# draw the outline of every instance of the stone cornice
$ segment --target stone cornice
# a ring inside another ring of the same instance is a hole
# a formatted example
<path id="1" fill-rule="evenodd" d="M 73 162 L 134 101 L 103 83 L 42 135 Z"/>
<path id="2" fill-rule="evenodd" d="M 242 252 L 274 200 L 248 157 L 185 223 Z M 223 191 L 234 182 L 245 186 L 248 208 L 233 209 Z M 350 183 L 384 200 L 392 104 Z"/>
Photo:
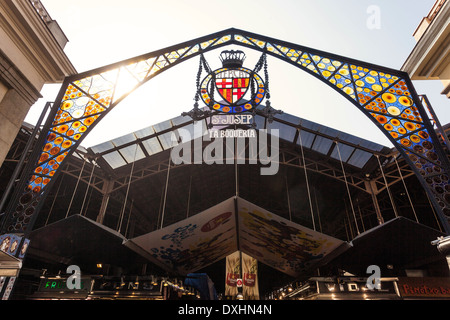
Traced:
<path id="1" fill-rule="evenodd" d="M 15 48 L 2 47 L 4 52 L 15 66 L 19 70 L 40 90 L 40 86 L 39 82 L 48 83 L 60 82 L 67 76 L 77 72 L 49 29 L 30 2 L 26 0 L 7 0 L 0 2 L 0 27 L 6 34 L 15 47 Z M 19 63 L 20 59 L 17 55 L 21 55 L 26 59 L 22 59 L 23 64 Z M 33 75 L 29 68 L 35 69 Z"/>
<path id="2" fill-rule="evenodd" d="M 450 57 L 450 1 L 446 1 L 440 10 L 418 42 L 403 65 L 401 70 L 407 72 L 413 80 L 432 79 L 439 79 L 439 71 L 443 68 L 442 64 L 448 64 Z"/>
<path id="3" fill-rule="evenodd" d="M 41 95 L 39 92 L 27 79 L 10 61 L 4 53 L 0 49 L 0 80 L 10 88 L 16 90 L 21 97 L 31 106 Z"/>

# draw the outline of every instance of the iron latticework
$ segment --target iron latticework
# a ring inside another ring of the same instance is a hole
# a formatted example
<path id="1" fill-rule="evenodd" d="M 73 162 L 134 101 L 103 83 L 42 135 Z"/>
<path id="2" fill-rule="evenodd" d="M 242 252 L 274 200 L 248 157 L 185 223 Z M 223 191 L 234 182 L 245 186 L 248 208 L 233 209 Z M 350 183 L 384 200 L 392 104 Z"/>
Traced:
<path id="1" fill-rule="evenodd" d="M 444 229 L 449 232 L 450 205 L 449 162 L 408 75 L 404 72 L 375 65 L 236 29 L 228 29 L 223 31 L 110 65 L 66 78 L 59 93 L 35 149 L 25 170 L 27 174 L 18 185 L 7 209 L 7 215 L 3 225 L 3 232 L 25 233 L 29 232 L 45 197 L 66 158 L 73 153 L 83 139 L 108 112 L 135 89 L 167 69 L 202 53 L 229 45 L 238 45 L 259 51 L 280 59 L 308 73 L 327 84 L 342 95 L 372 120 L 406 159 L 428 193 L 439 215 Z"/>

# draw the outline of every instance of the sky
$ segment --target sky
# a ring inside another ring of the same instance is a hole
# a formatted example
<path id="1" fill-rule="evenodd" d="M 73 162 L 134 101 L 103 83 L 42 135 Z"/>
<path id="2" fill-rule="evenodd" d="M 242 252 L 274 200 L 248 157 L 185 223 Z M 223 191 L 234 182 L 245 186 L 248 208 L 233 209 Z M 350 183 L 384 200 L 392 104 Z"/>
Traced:
<path id="1" fill-rule="evenodd" d="M 59 0 L 41 0 L 51 17 L 56 20 L 69 40 L 64 50 L 78 72 L 87 71 L 213 33 L 232 27 L 386 67 L 400 69 L 415 45 L 413 33 L 423 17 L 427 15 L 436 0 L 317 0 L 313 1 L 295 0 L 188 0 L 159 1 L 155 0 L 79 0 L 75 1 Z M 333 89 L 301 70 L 269 56 L 268 65 L 272 106 L 285 112 L 388 146 L 392 145 L 367 117 Z M 86 148 L 180 115 L 194 107 L 195 81 L 199 61 L 196 57 L 166 71 L 146 83 L 120 103 L 97 125 L 80 144 Z M 444 87 L 439 80 L 427 81 L 412 81 L 418 93 L 427 95 L 442 124 L 450 123 L 449 99 L 440 94 Z M 237 49 L 244 50 L 247 56 L 244 66 L 252 70 L 261 53 L 246 48 L 230 46 L 208 52 L 205 57 L 213 70 L 222 66 L 218 57 L 222 50 Z M 60 84 L 45 85 L 41 93 L 43 97 L 34 104 L 25 120 L 34 125 L 46 101 L 54 101 L 60 88 Z M 374 8 L 379 11 L 378 20 L 373 20 Z M 379 22 L 376 28 L 369 28 L 374 21 Z"/>

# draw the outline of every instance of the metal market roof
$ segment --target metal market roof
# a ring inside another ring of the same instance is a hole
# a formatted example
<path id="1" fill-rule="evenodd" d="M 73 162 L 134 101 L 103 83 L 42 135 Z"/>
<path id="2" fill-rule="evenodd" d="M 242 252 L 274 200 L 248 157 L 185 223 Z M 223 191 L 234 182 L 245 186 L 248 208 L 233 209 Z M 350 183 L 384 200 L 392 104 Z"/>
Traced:
<path id="1" fill-rule="evenodd" d="M 303 148 L 331 158 L 344 163 L 358 169 L 363 169 L 374 154 L 386 155 L 392 152 L 390 148 L 364 139 L 320 124 L 285 113 L 273 116 L 273 122 L 269 123 L 268 119 L 262 112 L 263 106 L 258 106 L 256 118 L 257 129 L 279 129 L 280 138 L 297 146 L 303 144 Z M 89 148 L 89 153 L 100 156 L 112 170 L 116 169 L 169 149 L 177 145 L 177 141 L 172 141 L 172 135 L 179 137 L 178 129 L 189 130 L 193 139 L 198 138 L 202 135 L 194 131 L 194 125 L 192 119 L 188 116 L 179 116 L 171 119 L 145 128 Z M 210 120 L 208 116 L 198 121 L 202 124 L 202 133 L 206 130 Z M 334 141 L 339 144 L 339 154 Z"/>
<path id="2" fill-rule="evenodd" d="M 207 251 L 212 255 L 201 261 L 195 253 L 180 247 L 181 254 L 168 261 L 158 257 L 150 256 L 153 237 L 174 227 L 192 221 L 187 219 L 203 219 L 201 225 L 205 225 L 212 217 L 208 212 L 234 195 L 233 167 L 219 168 L 212 166 L 198 166 L 188 170 L 173 171 L 172 174 L 177 183 L 172 185 L 167 196 L 174 201 L 167 202 L 167 208 L 165 224 L 160 223 L 158 209 L 163 198 L 161 186 L 165 185 L 167 175 L 155 176 L 150 180 L 133 181 L 136 185 L 136 192 L 132 195 L 134 200 L 133 214 L 144 227 L 132 236 L 124 237 L 107 226 L 78 215 L 61 220 L 34 231 L 31 236 L 41 240 L 33 242 L 37 249 L 65 259 L 95 259 L 100 251 L 104 260 L 140 259 L 145 258 L 161 268 L 183 273 L 193 270 L 182 270 L 182 264 L 190 266 L 192 261 L 199 262 L 198 269 L 223 258 L 224 252 L 219 250 Z M 288 114 L 276 114 L 271 124 L 260 107 L 255 118 L 258 129 L 279 129 L 280 138 L 288 145 L 295 148 L 300 146 L 300 136 L 305 150 L 309 152 L 309 156 L 317 155 L 317 159 L 333 159 L 339 164 L 339 155 L 335 147 L 337 141 L 344 165 L 354 168 L 356 172 L 364 172 L 369 164 L 376 155 L 389 155 L 393 151 L 389 148 L 331 128 Z M 202 134 L 194 132 L 194 125 L 192 119 L 186 116 L 180 116 L 87 149 L 89 155 L 99 157 L 96 162 L 104 169 L 107 165 L 111 171 L 129 174 L 129 170 L 121 170 L 136 161 L 150 159 L 142 162 L 145 166 L 163 157 L 167 162 L 169 150 L 178 142 L 172 140 L 172 134 L 179 138 L 179 129 L 185 129 L 192 133 L 192 138 L 199 138 Z M 295 219 L 298 225 L 284 219 L 280 214 L 287 211 L 272 204 L 270 197 L 279 184 L 274 180 L 275 188 L 260 188 L 266 181 L 261 175 L 252 175 L 255 166 L 249 166 L 241 170 L 239 201 L 258 207 L 258 212 L 270 212 L 276 221 L 285 223 L 300 230 L 312 229 L 301 215 Z M 385 230 L 383 226 L 372 232 L 367 232 L 351 241 L 352 248 L 345 253 L 351 259 L 341 262 L 347 271 L 358 266 L 351 265 L 365 252 L 363 248 L 380 245 L 380 241 L 389 249 L 389 243 L 385 234 L 375 238 L 376 233 Z M 336 226 L 336 204 L 330 199 L 333 193 L 328 184 L 324 187 L 327 191 L 326 198 L 330 207 L 322 207 L 320 212 L 323 225 L 323 232 L 313 233 L 308 230 L 308 234 L 314 234 L 313 240 L 319 237 L 332 237 L 336 243 L 350 243 L 342 238 Z M 268 250 L 263 245 L 252 247 L 258 234 L 244 231 L 240 226 L 238 231 L 230 225 L 232 239 L 239 238 L 239 250 L 258 256 L 255 250 Z M 412 224 L 404 219 L 398 219 L 398 223 L 386 224 L 386 228 L 390 226 L 408 227 L 415 231 L 401 244 L 407 246 L 412 234 L 419 234 L 416 224 Z M 264 263 L 284 273 L 297 276 L 303 268 L 291 269 L 281 268 L 269 260 Z M 191 175 L 193 185 L 202 185 L 202 188 L 192 188 L 192 196 L 189 190 L 188 208 L 186 211 L 186 198 L 179 195 L 188 190 L 191 178 L 179 179 L 183 175 Z M 238 218 L 243 214 L 233 206 L 231 210 L 221 212 L 233 212 Z M 207 128 L 209 117 L 199 120 L 203 129 Z M 162 229 L 155 230 L 153 226 L 156 219 Z M 88 229 L 91 237 L 79 236 Z M 276 249 L 271 251 L 286 254 L 291 252 Z M 378 252 L 377 261 L 381 261 L 384 253 Z M 299 203 L 296 211 L 304 211 Z M 221 236 L 218 228 L 213 236 Z M 298 259 L 299 265 L 312 259 L 302 261 Z M 273 261 L 285 261 L 279 257 Z M 406 258 L 399 256 L 404 264 Z M 51 233 L 52 237 L 41 237 Z M 325 221 L 332 226 L 327 228 Z M 200 241 L 199 245 L 207 245 Z M 335 255 L 329 255 L 330 260 Z M 275 199 L 279 206 L 279 199 Z M 191 169 L 196 172 L 187 172 Z M 193 234 L 192 239 L 197 241 Z M 209 180 L 214 180 L 214 185 Z"/>

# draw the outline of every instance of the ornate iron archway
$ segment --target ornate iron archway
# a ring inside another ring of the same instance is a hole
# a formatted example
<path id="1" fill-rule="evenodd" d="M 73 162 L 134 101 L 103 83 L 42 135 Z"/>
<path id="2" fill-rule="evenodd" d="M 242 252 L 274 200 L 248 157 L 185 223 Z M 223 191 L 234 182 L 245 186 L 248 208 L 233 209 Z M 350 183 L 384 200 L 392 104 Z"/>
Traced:
<path id="1" fill-rule="evenodd" d="M 238 45 L 269 54 L 305 71 L 325 83 L 338 92 L 370 118 L 380 130 L 384 133 L 407 161 L 424 187 L 439 215 L 441 223 L 446 233 L 450 233 L 449 221 L 450 217 L 450 185 L 449 181 L 450 163 L 408 75 L 404 72 L 379 66 L 317 50 L 237 29 L 232 28 L 223 31 L 113 64 L 66 78 L 61 88 L 41 135 L 25 169 L 26 175 L 19 183 L 6 211 L 7 215 L 2 226 L 2 232 L 28 234 L 31 230 L 37 215 L 48 192 L 65 159 L 79 146 L 81 141 L 106 114 L 129 94 L 143 84 L 167 69 L 202 53 L 228 45 Z"/>

